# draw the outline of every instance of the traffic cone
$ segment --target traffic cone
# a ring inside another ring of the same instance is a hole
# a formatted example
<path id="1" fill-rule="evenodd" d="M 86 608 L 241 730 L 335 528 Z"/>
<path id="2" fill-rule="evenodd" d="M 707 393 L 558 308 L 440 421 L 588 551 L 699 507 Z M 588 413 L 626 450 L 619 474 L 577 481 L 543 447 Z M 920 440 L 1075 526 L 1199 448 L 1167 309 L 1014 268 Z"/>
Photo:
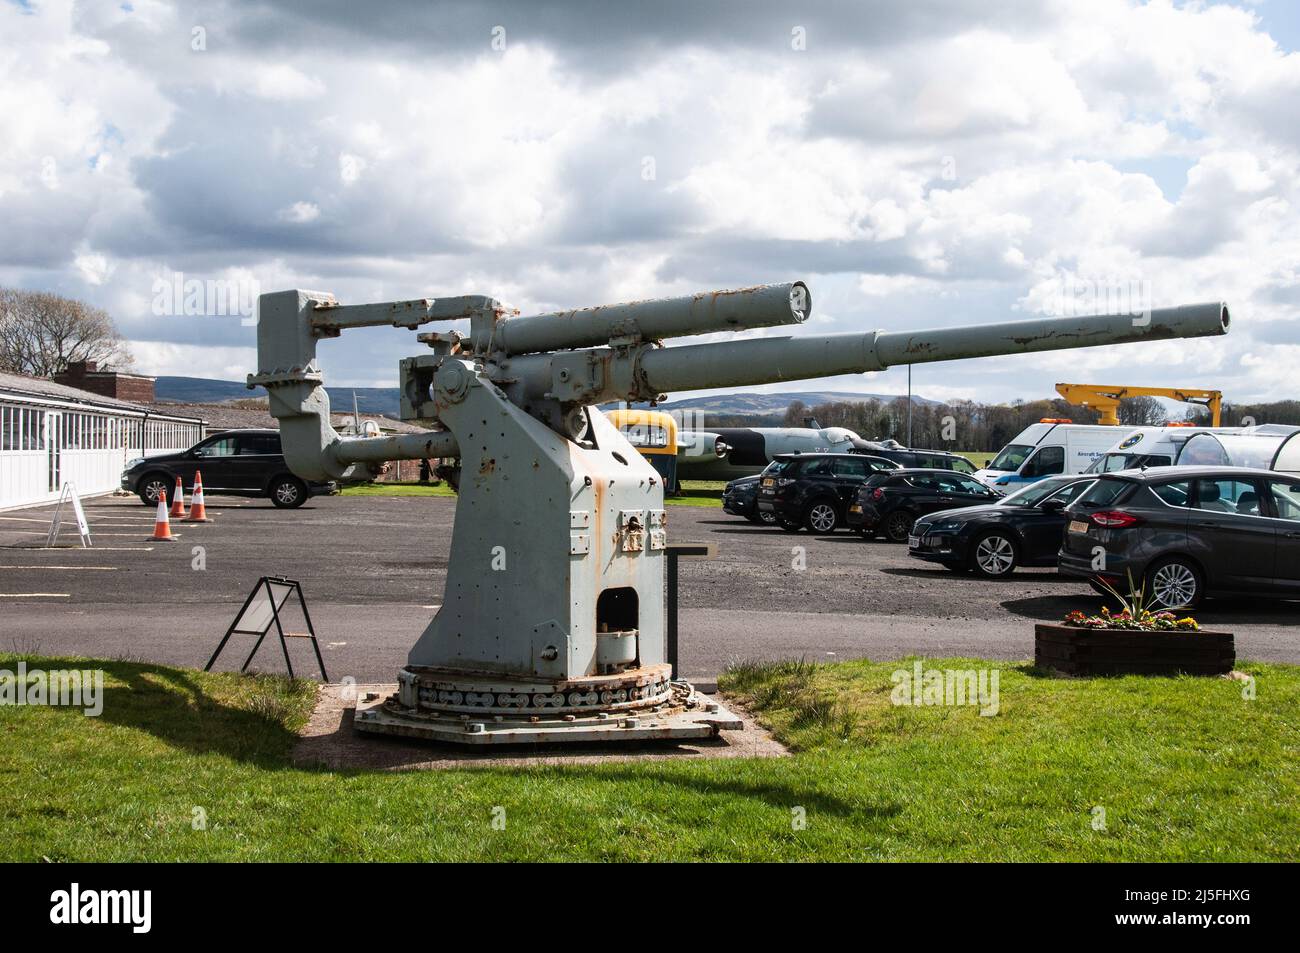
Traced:
<path id="1" fill-rule="evenodd" d="M 150 540 L 161 541 L 175 541 L 174 537 L 171 535 L 168 510 L 165 499 L 159 499 L 154 532 Z"/>
<path id="2" fill-rule="evenodd" d="M 195 480 L 192 491 L 190 515 L 185 522 L 211 522 L 210 518 L 206 517 L 201 476 L 201 471 L 196 471 Z"/>
<path id="3" fill-rule="evenodd" d="M 169 516 L 175 518 L 182 518 L 186 517 L 186 510 L 184 498 L 184 491 L 181 477 L 178 475 L 176 479 L 176 486 L 173 495 L 172 503 Z"/>

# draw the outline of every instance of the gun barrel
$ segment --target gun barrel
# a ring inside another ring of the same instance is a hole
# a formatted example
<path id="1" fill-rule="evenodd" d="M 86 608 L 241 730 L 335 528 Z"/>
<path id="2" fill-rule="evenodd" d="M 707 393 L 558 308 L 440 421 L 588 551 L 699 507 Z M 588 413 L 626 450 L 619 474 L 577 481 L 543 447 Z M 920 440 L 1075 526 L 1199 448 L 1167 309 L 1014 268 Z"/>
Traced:
<path id="1" fill-rule="evenodd" d="M 480 333 L 473 342 L 476 352 L 498 351 L 513 355 L 605 345 L 618 338 L 635 337 L 646 340 L 723 331 L 803 323 L 811 309 L 811 295 L 802 281 L 571 310 L 508 319 L 498 322 L 490 334 Z"/>
<path id="2" fill-rule="evenodd" d="M 899 332 L 842 333 L 822 336 L 767 338 L 681 346 L 648 351 L 641 358 L 640 370 L 649 386 L 660 393 L 792 381 L 882 370 L 888 366 L 1143 341 L 1219 335 L 1227 332 L 1231 317 L 1223 302 L 1154 309 L 1147 313 L 1050 318 Z"/>

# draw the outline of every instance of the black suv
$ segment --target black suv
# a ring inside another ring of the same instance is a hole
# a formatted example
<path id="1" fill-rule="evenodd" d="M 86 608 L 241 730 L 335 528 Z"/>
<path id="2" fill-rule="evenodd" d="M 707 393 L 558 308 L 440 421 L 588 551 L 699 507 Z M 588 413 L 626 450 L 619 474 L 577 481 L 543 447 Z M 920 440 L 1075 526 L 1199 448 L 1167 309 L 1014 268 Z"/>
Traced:
<path id="1" fill-rule="evenodd" d="M 266 429 L 228 430 L 206 439 L 183 452 L 155 456 L 131 461 L 121 475 L 121 487 L 138 495 L 145 505 L 155 505 L 163 497 L 170 502 L 178 475 L 187 489 L 193 486 L 196 471 L 202 471 L 204 492 L 246 496 L 269 497 L 277 507 L 290 508 L 302 505 L 309 496 L 334 492 L 336 483 L 304 482 L 289 470 L 282 454 L 279 431 Z"/>
<path id="2" fill-rule="evenodd" d="M 1191 466 L 1121 471 L 1101 475 L 1095 484 L 1065 511 L 1069 520 L 1058 560 L 1061 574 L 1089 580 L 1097 589 L 1100 578 L 1124 594 L 1131 579 L 1164 608 L 1195 607 L 1205 595 L 1260 595 L 1300 599 L 1300 475 L 1245 468 Z"/>
<path id="3" fill-rule="evenodd" d="M 741 516 L 754 523 L 773 524 L 777 521 L 775 514 L 772 510 L 762 511 L 758 509 L 757 503 L 760 475 L 753 475 L 735 479 L 727 483 L 722 493 L 722 507 L 725 513 Z"/>
<path id="4" fill-rule="evenodd" d="M 880 532 L 892 542 L 907 542 L 914 522 L 921 516 L 942 510 L 993 502 L 1001 496 L 972 477 L 948 470 L 926 469 L 901 469 L 888 473 L 875 474 L 857 491 L 856 498 L 848 509 L 847 524 L 868 539 Z"/>
<path id="5" fill-rule="evenodd" d="M 1067 521 L 1063 510 L 1093 484 L 1096 476 L 1075 474 L 1038 480 L 995 502 L 936 512 L 916 520 L 909 538 L 909 556 L 939 564 L 959 573 L 970 570 L 986 578 L 1006 578 L 1019 566 L 1056 566 L 1062 537 Z"/>
<path id="6" fill-rule="evenodd" d="M 974 474 L 977 469 L 971 461 L 962 455 L 946 451 L 906 448 L 894 440 L 878 441 L 863 441 L 858 452 L 890 460 L 898 464 L 900 468 L 934 469 L 949 470 L 964 474 Z"/>
<path id="7" fill-rule="evenodd" d="M 778 454 L 760 475 L 757 505 L 760 514 L 767 512 L 774 514 L 776 521 L 784 530 L 796 531 L 805 526 L 810 532 L 829 533 L 844 524 L 846 511 L 858 488 L 874 473 L 898 469 L 897 464 L 887 459 L 855 453 Z"/>

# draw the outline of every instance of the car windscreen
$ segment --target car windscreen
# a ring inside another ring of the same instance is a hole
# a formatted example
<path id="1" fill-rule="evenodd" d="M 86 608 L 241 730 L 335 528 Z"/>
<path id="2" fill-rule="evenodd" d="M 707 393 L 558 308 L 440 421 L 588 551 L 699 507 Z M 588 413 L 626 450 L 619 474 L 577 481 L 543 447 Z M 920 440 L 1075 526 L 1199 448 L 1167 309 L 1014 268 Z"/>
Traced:
<path id="1" fill-rule="evenodd" d="M 1017 471 L 1035 447 L 1028 445 L 1009 444 L 985 468 L 989 470 L 1002 471 Z"/>
<path id="2" fill-rule="evenodd" d="M 797 472 L 799 461 L 796 459 L 778 459 L 773 461 L 764 469 L 763 474 L 768 476 L 785 474 L 786 475 L 792 475 Z"/>
<path id="3" fill-rule="evenodd" d="M 1127 480 L 1101 478 L 1076 502 L 1081 506 L 1089 508 L 1096 508 L 1110 505 L 1126 494 L 1133 484 Z"/>
<path id="4" fill-rule="evenodd" d="M 1072 481 L 1068 479 L 1054 479 L 1048 478 L 1033 483 L 997 501 L 997 505 L 1024 506 L 1032 506 Z"/>

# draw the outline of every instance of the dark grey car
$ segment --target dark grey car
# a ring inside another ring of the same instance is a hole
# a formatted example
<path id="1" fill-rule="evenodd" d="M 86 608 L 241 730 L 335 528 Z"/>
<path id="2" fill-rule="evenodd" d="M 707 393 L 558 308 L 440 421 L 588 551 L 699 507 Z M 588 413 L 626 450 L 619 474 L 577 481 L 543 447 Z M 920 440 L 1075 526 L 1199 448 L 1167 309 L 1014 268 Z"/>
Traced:
<path id="1" fill-rule="evenodd" d="M 1104 475 L 1065 512 L 1069 519 L 1058 561 L 1060 573 L 1093 581 L 1103 580 L 1124 593 L 1130 577 L 1165 607 L 1193 607 L 1208 595 L 1261 595 L 1279 598 L 1300 598 L 1300 474 L 1231 467 L 1177 467 L 1116 472 Z"/>

